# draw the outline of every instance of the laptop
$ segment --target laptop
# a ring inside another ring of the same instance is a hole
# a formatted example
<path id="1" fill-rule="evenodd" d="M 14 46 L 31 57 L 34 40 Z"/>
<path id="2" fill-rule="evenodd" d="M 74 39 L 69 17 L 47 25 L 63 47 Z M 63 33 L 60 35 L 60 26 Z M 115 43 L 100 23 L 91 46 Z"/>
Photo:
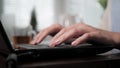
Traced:
<path id="1" fill-rule="evenodd" d="M 28 44 L 20 45 L 23 47 L 24 47 L 26 48 L 22 50 L 20 49 L 15 49 L 13 48 L 11 42 L 10 44 L 10 40 L 9 40 L 4 27 L 2 24 L 1 20 L 0 22 L 0 53 L 7 55 L 12 54 L 10 53 L 15 53 L 17 55 L 23 57 L 21 56 L 33 57 L 31 58 L 36 57 L 45 57 L 46 55 L 46 57 L 50 56 L 48 57 L 53 56 L 58 56 L 56 57 L 62 56 L 77 55 L 81 55 L 79 56 L 86 55 L 94 55 L 106 52 L 114 48 L 112 45 L 95 44 L 85 43 L 87 44 L 81 44 L 75 47 L 73 47 L 69 44 L 62 44 L 58 46 L 54 47 L 50 47 L 46 44 L 43 44 L 37 45 L 34 47 Z"/>

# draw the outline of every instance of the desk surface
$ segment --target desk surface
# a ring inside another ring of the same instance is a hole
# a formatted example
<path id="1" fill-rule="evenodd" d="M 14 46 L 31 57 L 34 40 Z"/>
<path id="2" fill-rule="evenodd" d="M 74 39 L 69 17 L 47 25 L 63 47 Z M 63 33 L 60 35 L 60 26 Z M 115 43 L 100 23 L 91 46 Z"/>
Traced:
<path id="1" fill-rule="evenodd" d="M 30 68 L 28 67 L 33 68 L 39 67 L 38 68 L 42 67 L 45 68 L 43 67 L 48 68 L 80 68 L 78 67 L 83 68 L 120 68 L 120 54 L 113 54 L 111 55 L 103 55 L 93 56 L 79 57 L 68 58 L 64 58 L 54 59 L 46 60 L 42 59 L 44 60 L 39 60 L 32 62 L 21 62 L 18 66 L 21 68 Z M 5 64 L 5 59 L 4 57 L 0 55 L 0 68 L 4 68 Z"/>

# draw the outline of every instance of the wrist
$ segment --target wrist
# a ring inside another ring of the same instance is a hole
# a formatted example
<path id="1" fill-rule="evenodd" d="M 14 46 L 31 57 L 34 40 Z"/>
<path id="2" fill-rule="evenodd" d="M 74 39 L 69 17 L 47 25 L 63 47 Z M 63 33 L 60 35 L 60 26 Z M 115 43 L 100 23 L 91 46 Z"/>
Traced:
<path id="1" fill-rule="evenodd" d="M 120 33 L 114 32 L 110 33 L 114 36 L 112 36 L 113 39 L 115 48 L 116 48 L 120 49 Z"/>

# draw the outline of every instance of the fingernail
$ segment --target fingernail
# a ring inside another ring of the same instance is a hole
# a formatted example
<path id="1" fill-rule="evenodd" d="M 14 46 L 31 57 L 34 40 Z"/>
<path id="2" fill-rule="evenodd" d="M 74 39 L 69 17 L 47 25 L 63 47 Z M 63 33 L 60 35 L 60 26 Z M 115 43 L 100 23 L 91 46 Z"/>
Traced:
<path id="1" fill-rule="evenodd" d="M 78 44 L 76 42 L 72 42 L 72 46 L 76 46 Z"/>
<path id="2" fill-rule="evenodd" d="M 41 40 L 38 40 L 34 43 L 38 43 L 37 44 L 41 42 Z"/>
<path id="3" fill-rule="evenodd" d="M 61 40 L 56 40 L 55 42 L 56 46 L 58 44 L 60 44 Z"/>
<path id="4" fill-rule="evenodd" d="M 54 43 L 50 43 L 49 45 L 50 47 L 54 47 L 56 45 Z"/>
<path id="5" fill-rule="evenodd" d="M 31 41 L 30 44 L 35 44 L 35 42 L 33 41 Z"/>
<path id="6" fill-rule="evenodd" d="M 59 44 L 60 42 L 60 40 L 55 40 L 57 41 L 51 41 L 49 45 L 50 46 L 54 47 L 54 46 Z"/>

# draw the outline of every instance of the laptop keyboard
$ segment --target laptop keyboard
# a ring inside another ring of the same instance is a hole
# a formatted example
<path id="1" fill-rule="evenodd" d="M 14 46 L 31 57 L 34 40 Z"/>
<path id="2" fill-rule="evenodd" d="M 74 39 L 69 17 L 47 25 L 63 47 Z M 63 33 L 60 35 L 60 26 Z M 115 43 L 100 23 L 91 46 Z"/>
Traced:
<path id="1" fill-rule="evenodd" d="M 48 48 L 49 46 L 44 44 L 38 45 L 34 45 L 26 44 L 22 44 L 18 46 L 23 48 L 30 49 L 37 49 L 44 48 Z"/>
<path id="2" fill-rule="evenodd" d="M 30 49 L 35 49 L 48 48 L 52 48 L 54 47 L 51 47 L 46 44 L 33 45 L 27 44 L 23 44 L 19 45 L 20 47 Z M 55 47 L 53 48 L 61 47 L 72 47 L 69 45 L 60 45 Z"/>
<path id="3" fill-rule="evenodd" d="M 84 43 L 86 44 L 81 44 L 77 46 L 72 46 L 68 44 L 64 44 L 58 45 L 54 47 L 51 47 L 46 44 L 33 45 L 27 44 L 23 44 L 19 45 L 20 47 L 28 49 L 37 49 L 50 48 L 67 48 L 76 47 L 74 48 L 78 47 L 82 47 L 91 46 L 91 44 L 90 44 Z"/>

